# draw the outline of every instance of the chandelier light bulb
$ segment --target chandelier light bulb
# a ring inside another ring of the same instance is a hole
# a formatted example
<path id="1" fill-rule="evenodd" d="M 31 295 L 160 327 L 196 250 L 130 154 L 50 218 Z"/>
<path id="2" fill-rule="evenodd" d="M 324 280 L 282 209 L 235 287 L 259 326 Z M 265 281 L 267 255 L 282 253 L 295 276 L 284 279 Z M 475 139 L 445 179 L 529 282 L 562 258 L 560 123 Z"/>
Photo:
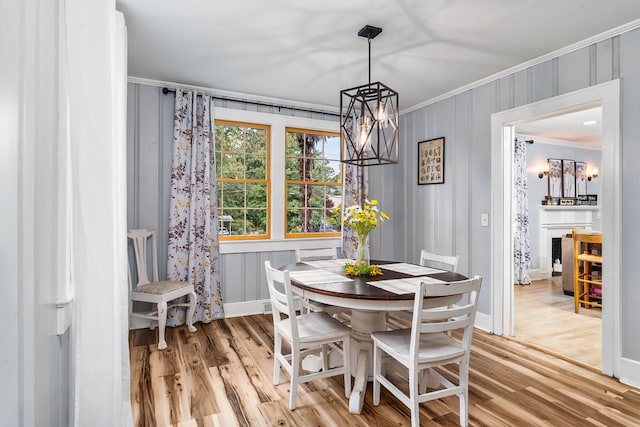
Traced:
<path id="1" fill-rule="evenodd" d="M 386 109 L 386 105 L 384 101 L 379 101 L 376 110 L 376 120 L 378 124 L 378 127 L 382 128 L 386 128 L 388 125 L 388 114 Z"/>
<path id="2" fill-rule="evenodd" d="M 370 143 L 369 139 L 370 123 L 370 118 L 366 115 L 362 115 L 358 120 L 358 126 L 359 134 L 357 142 L 358 148 L 365 151 L 368 150 Z"/>

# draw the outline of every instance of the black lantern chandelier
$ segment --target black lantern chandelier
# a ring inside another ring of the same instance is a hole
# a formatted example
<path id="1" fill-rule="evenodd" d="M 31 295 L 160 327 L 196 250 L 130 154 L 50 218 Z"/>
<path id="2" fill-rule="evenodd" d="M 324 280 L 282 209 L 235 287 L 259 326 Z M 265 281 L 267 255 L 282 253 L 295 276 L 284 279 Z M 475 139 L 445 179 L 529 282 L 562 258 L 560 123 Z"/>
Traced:
<path id="1" fill-rule="evenodd" d="M 367 25 L 358 32 L 358 36 L 367 38 L 369 50 L 369 83 L 364 85 L 341 91 L 340 107 L 341 115 L 341 142 L 343 146 L 342 162 L 362 166 L 367 166 L 398 163 L 398 124 L 399 120 L 398 99 L 398 93 L 380 82 L 371 83 L 371 40 L 383 31 L 380 28 Z"/>

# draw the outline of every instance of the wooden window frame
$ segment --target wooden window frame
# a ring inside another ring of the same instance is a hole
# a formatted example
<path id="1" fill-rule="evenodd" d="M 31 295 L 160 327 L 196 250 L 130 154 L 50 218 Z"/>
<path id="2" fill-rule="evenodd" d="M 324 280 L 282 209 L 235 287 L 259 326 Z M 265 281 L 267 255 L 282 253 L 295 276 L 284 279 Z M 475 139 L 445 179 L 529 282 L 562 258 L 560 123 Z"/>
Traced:
<path id="1" fill-rule="evenodd" d="M 284 215 L 283 219 L 284 227 L 284 235 L 285 239 L 323 238 L 335 238 L 341 236 L 341 231 L 336 232 L 296 233 L 291 233 L 287 231 L 288 198 L 288 187 L 290 184 L 299 185 L 329 186 L 342 187 L 344 178 L 344 165 L 340 163 L 340 179 L 339 183 L 322 181 L 286 180 L 286 163 L 287 159 L 286 148 L 286 136 L 289 132 L 298 133 L 307 133 L 340 138 L 339 132 L 335 132 L 323 130 L 286 126 L 284 130 L 285 139 L 284 143 L 285 147 L 284 154 L 285 165 L 284 194 Z M 340 144 L 340 158 L 342 157 L 342 152 L 343 148 Z M 322 159 L 327 159 L 323 157 Z M 335 159 L 339 161 L 340 159 Z"/>
<path id="2" fill-rule="evenodd" d="M 215 126 L 220 125 L 225 126 L 246 127 L 266 130 L 266 137 L 265 158 L 266 162 L 265 169 L 265 180 L 254 179 L 222 178 L 217 176 L 216 170 L 216 184 L 222 182 L 252 184 L 250 183 L 265 184 L 267 189 L 266 194 L 266 205 L 265 209 L 266 217 L 266 233 L 261 235 L 219 235 L 220 241 L 271 240 L 271 160 L 270 156 L 271 150 L 271 125 L 230 120 L 222 120 L 214 119 L 214 135 L 215 133 Z M 253 210 L 246 206 L 246 193 L 245 196 L 245 206 L 241 209 L 244 211 Z M 218 200 L 218 209 L 220 209 L 221 200 Z M 216 153 L 216 148 L 214 145 L 214 156 Z M 216 191 L 216 198 L 218 197 Z"/>

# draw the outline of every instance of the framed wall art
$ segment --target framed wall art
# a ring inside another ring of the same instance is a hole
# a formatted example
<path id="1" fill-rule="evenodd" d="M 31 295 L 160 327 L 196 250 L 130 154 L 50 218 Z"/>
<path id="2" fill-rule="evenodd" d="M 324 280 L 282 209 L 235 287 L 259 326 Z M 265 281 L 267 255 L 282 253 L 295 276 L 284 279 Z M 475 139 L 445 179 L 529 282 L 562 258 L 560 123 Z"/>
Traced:
<path id="1" fill-rule="evenodd" d="M 576 161 L 564 159 L 562 162 L 562 183 L 563 193 L 562 197 L 569 198 L 576 198 Z"/>
<path id="2" fill-rule="evenodd" d="M 562 189 L 562 159 L 554 159 L 548 158 L 548 195 L 553 198 L 559 198 L 563 196 Z"/>
<path id="3" fill-rule="evenodd" d="M 581 196 L 585 196 L 587 193 L 587 162 L 576 162 L 575 165 L 576 189 L 576 197 Z"/>
<path id="4" fill-rule="evenodd" d="M 445 137 L 418 142 L 418 185 L 437 184 L 444 183 L 444 147 Z"/>

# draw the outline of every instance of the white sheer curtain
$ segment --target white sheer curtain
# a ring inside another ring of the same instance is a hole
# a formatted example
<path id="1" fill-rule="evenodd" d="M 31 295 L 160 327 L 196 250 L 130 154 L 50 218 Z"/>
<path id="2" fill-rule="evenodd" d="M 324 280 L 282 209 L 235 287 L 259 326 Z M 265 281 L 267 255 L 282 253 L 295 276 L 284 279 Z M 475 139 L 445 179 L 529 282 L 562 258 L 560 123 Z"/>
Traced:
<path id="1" fill-rule="evenodd" d="M 514 223 L 514 284 L 531 284 L 531 279 L 529 274 L 531 253 L 529 231 L 528 195 L 526 141 L 521 137 L 517 137 L 515 141 L 514 148 L 513 179 L 514 194 L 513 199 Z"/>
<path id="2" fill-rule="evenodd" d="M 65 10 L 64 20 L 67 54 L 65 69 L 68 75 L 71 186 L 73 191 L 72 210 L 72 271 L 75 295 L 71 334 L 72 419 L 75 426 L 132 426 L 129 385 L 127 254 L 126 229 L 126 32 L 123 15 L 116 12 L 114 2 L 107 0 L 88 2 L 81 0 L 66 0 L 60 3 Z"/>
<path id="3" fill-rule="evenodd" d="M 219 259 L 218 221 L 215 170 L 215 150 L 212 125 L 211 99 L 209 95 L 178 89 L 176 95 L 174 117 L 174 134 L 171 176 L 167 276 L 169 280 L 186 280 L 193 284 L 198 298 L 193 320 L 207 323 L 215 319 L 224 317 L 220 277 L 218 265 Z M 184 324 L 186 313 L 183 307 L 173 309 L 168 312 L 167 325 L 172 326 Z"/>
<path id="4" fill-rule="evenodd" d="M 367 167 L 360 167 L 349 164 L 345 164 L 344 169 L 343 194 L 342 211 L 343 215 L 345 208 L 354 205 L 361 205 L 363 200 L 368 197 L 368 174 Z M 354 230 L 349 227 L 342 226 L 342 256 L 346 258 L 355 259 L 358 242 L 357 235 Z M 360 196 L 363 192 L 363 197 Z"/>

